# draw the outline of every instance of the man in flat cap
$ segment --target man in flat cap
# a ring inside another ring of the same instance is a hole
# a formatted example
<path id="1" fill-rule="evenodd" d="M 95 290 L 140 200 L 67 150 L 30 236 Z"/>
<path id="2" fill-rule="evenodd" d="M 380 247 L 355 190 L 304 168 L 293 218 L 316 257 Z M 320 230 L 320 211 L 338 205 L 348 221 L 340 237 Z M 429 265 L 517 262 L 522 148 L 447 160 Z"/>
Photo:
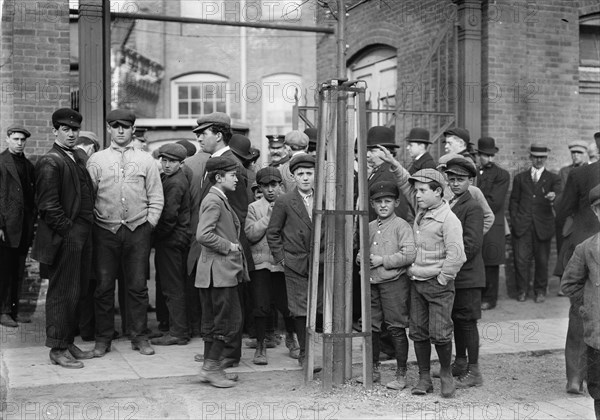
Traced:
<path id="1" fill-rule="evenodd" d="M 86 154 L 80 149 L 74 147 L 81 127 L 82 115 L 66 107 L 53 112 L 52 122 L 55 141 L 51 149 L 39 159 L 35 167 L 36 185 L 36 197 L 39 216 L 38 227 L 32 250 L 32 257 L 41 263 L 48 265 L 49 283 L 46 301 L 46 346 L 51 348 L 50 353 L 51 362 L 66 368 L 83 368 L 83 363 L 78 359 L 88 359 L 93 357 L 92 351 L 83 351 L 73 344 L 74 337 L 77 326 L 77 307 L 82 295 L 87 289 L 91 271 L 92 257 L 92 225 L 94 221 L 94 187 L 85 166 Z"/>
<path id="2" fill-rule="evenodd" d="M 570 259 L 576 246 L 600 231 L 600 223 L 593 211 L 589 197 L 591 192 L 600 182 L 600 163 L 599 161 L 573 169 L 569 174 L 560 201 L 556 206 L 556 217 L 559 222 L 563 221 L 570 216 L 574 219 L 572 233 L 564 242 L 559 258 L 564 267 Z M 583 340 L 583 320 L 579 309 L 583 303 L 580 299 L 570 297 L 569 323 L 565 348 L 565 356 L 567 383 L 566 388 L 568 393 L 573 393 L 577 394 L 582 392 L 586 369 L 586 346 Z M 600 132 L 595 140 L 600 147 Z M 561 283 L 564 281 L 564 273 L 562 273 Z"/>
<path id="3" fill-rule="evenodd" d="M 459 154 L 475 162 L 475 160 L 472 154 L 472 145 L 470 142 L 470 135 L 468 130 L 464 128 L 459 127 L 455 127 L 447 130 L 443 134 L 445 137 L 445 145 L 444 145 L 446 153 L 454 153 Z"/>
<path id="4" fill-rule="evenodd" d="M 215 156 L 206 163 L 207 179 L 211 186 L 206 196 L 202 201 L 196 239 L 202 245 L 201 256 L 198 262 L 196 281 L 196 285 L 200 290 L 200 296 L 202 312 L 202 335 L 204 342 L 204 358 L 200 377 L 203 382 L 208 382 L 215 387 L 224 388 L 235 386 L 235 382 L 226 376 L 224 369 L 229 366 L 225 363 L 227 358 L 226 345 L 238 340 L 242 327 L 243 319 L 238 290 L 238 284 L 249 279 L 243 250 L 239 240 L 242 226 L 225 193 L 234 192 L 236 188 L 239 162 L 228 156 Z"/>
<path id="5" fill-rule="evenodd" d="M 91 131 L 85 131 L 81 130 L 78 139 L 76 143 L 76 147 L 80 148 L 86 153 L 88 157 L 99 150 L 100 146 L 98 139 L 95 133 Z"/>
<path id="6" fill-rule="evenodd" d="M 477 178 L 477 186 L 484 195 L 487 202 L 494 214 L 494 221 L 489 231 L 485 233 L 482 252 L 485 268 L 486 287 L 482 297 L 482 310 L 493 309 L 497 303 L 499 280 L 499 265 L 505 264 L 505 207 L 506 197 L 510 183 L 510 174 L 494 162 L 495 155 L 499 150 L 495 143 L 495 139 L 491 137 L 483 137 L 478 140 L 476 152 L 479 160 L 479 172 Z"/>
<path id="7" fill-rule="evenodd" d="M 122 274 L 127 291 L 126 303 L 131 319 L 129 329 L 132 348 L 144 355 L 153 355 L 154 351 L 148 342 L 147 327 L 148 291 L 146 284 L 152 232 L 158 223 L 164 206 L 163 191 L 158 168 L 151 155 L 134 147 L 132 143 L 136 117 L 132 111 L 125 109 L 114 109 L 107 115 L 106 120 L 111 142 L 109 147 L 91 156 L 87 165 L 96 193 L 94 209 L 95 217 L 93 237 L 97 286 L 95 294 L 96 322 L 96 342 L 94 353 L 95 357 L 102 357 L 110 350 L 114 332 L 114 302 L 115 280 L 119 275 L 119 268 L 123 267 Z"/>
<path id="8" fill-rule="evenodd" d="M 290 159 L 299 154 L 305 154 L 308 150 L 309 139 L 306 134 L 298 130 L 289 131 L 285 136 L 285 145 L 290 149 Z M 290 160 L 288 160 L 278 166 L 282 177 L 285 191 L 288 192 L 292 190 L 296 185 L 295 179 L 290 170 Z"/>
<path id="9" fill-rule="evenodd" d="M 183 345 L 189 342 L 189 334 L 186 309 L 184 264 L 189 244 L 188 234 L 190 214 L 189 182 L 182 170 L 182 162 L 187 156 L 187 152 L 184 146 L 176 143 L 163 144 L 159 149 L 159 156 L 163 170 L 161 177 L 164 199 L 164 207 L 153 235 L 155 254 L 157 293 L 159 288 L 163 295 L 168 312 L 169 326 L 169 332 L 164 335 L 152 339 L 151 343 L 155 345 Z"/>
<path id="10" fill-rule="evenodd" d="M 407 150 L 412 160 L 412 162 L 408 169 L 408 171 L 411 175 L 422 169 L 431 168 L 435 169 L 436 166 L 433 157 L 429 154 L 428 149 L 431 144 L 430 135 L 429 131 L 423 128 L 417 128 L 410 129 L 410 131 L 405 140 L 407 141 Z"/>
<path id="11" fill-rule="evenodd" d="M 555 221 L 553 203 L 556 197 L 562 191 L 560 177 L 556 174 L 545 169 L 545 164 L 548 157 L 549 150 L 546 146 L 538 144 L 531 144 L 530 151 L 531 168 L 520 173 L 515 176 L 509 202 L 509 210 L 512 227 L 516 282 L 518 294 L 517 300 L 522 303 L 526 300 L 530 282 L 530 266 L 535 263 L 535 273 L 533 287 L 535 303 L 544 303 L 547 290 L 548 280 L 548 262 L 551 240 L 555 232 Z"/>
<path id="12" fill-rule="evenodd" d="M 589 394 L 594 400 L 594 406 L 596 419 L 600 419 L 600 301 L 598 297 L 598 291 L 600 284 L 600 263 L 598 251 L 600 247 L 600 232 L 578 244 L 572 256 L 567 265 L 563 276 L 561 288 L 565 294 L 582 305 L 582 313 L 585 313 L 585 318 L 582 322 L 581 335 L 582 333 L 587 359 L 587 386 Z M 589 191 L 588 200 L 597 220 L 600 224 L 600 183 Z"/>
<path id="13" fill-rule="evenodd" d="M 278 168 L 284 163 L 290 160 L 290 152 L 289 148 L 285 145 L 285 137 L 282 135 L 277 134 L 273 135 L 267 135 L 268 143 L 268 147 L 270 158 L 269 165 Z"/>
<path id="14" fill-rule="evenodd" d="M 21 125 L 13 124 L 7 130 L 7 149 L 0 153 L 0 263 L 3 273 L 0 280 L 0 324 L 9 327 L 18 327 L 17 321 L 24 322 L 30 321 L 19 315 L 19 297 L 24 278 L 26 257 L 33 238 L 34 225 L 36 216 L 35 199 L 35 184 L 34 165 L 23 155 L 27 139 L 31 136 L 29 131 Z"/>

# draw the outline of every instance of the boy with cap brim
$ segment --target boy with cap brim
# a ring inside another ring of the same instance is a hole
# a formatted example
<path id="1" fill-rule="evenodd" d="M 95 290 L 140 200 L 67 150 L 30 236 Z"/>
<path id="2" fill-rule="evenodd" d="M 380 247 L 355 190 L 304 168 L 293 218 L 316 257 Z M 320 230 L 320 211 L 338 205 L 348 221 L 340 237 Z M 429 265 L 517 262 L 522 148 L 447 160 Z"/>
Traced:
<path id="1" fill-rule="evenodd" d="M 379 368 L 380 338 L 383 323 L 385 322 L 394 348 L 397 365 L 395 380 L 385 385 L 387 388 L 401 390 L 406 387 L 406 365 L 408 354 L 408 339 L 405 331 L 409 327 L 410 281 L 407 276 L 407 267 L 415 261 L 415 246 L 412 227 L 393 212 L 398 205 L 399 192 L 395 182 L 383 181 L 373 185 L 370 190 L 370 203 L 378 215 L 377 219 L 369 223 L 369 259 L 370 275 L 373 353 L 373 382 L 380 382 Z"/>
<path id="2" fill-rule="evenodd" d="M 202 201 L 196 239 L 201 245 L 201 254 L 198 261 L 195 286 L 200 289 L 200 301 L 202 309 L 202 334 L 204 342 L 204 362 L 200 376 L 202 381 L 221 388 L 234 386 L 235 382 L 227 377 L 221 365 L 226 344 L 234 341 L 242 328 L 242 312 L 238 292 L 238 283 L 249 280 L 243 251 L 239 240 L 241 227 L 240 222 L 225 193 L 236 190 L 238 162 L 231 157 L 217 156 L 208 160 L 206 164 L 207 179 L 211 184 L 210 189 Z"/>
<path id="3" fill-rule="evenodd" d="M 580 311 L 583 316 L 583 331 L 584 341 L 587 346 L 587 386 L 589 394 L 594 400 L 595 417 L 600 420 L 600 292 L 600 279 L 600 232 L 576 246 L 575 250 L 565 269 L 561 282 L 561 290 L 568 296 L 582 304 Z M 596 218 L 600 223 L 600 183 L 589 192 L 589 201 Z"/>
<path id="4" fill-rule="evenodd" d="M 250 204 L 244 229 L 251 247 L 254 269 L 250 271 L 251 285 L 253 296 L 254 308 L 253 313 L 254 317 L 257 342 L 253 363 L 259 365 L 264 365 L 268 364 L 265 339 L 268 320 L 272 315 L 272 305 L 283 314 L 286 330 L 286 344 L 290 352 L 290 356 L 297 359 L 299 355 L 299 349 L 294 337 L 294 321 L 288 307 L 287 293 L 283 265 L 275 263 L 267 241 L 266 234 L 275 201 L 283 192 L 281 175 L 278 169 L 271 167 L 264 167 L 257 172 L 256 181 L 263 196 L 258 200 Z"/>
<path id="5" fill-rule="evenodd" d="M 189 335 L 187 323 L 185 291 L 185 258 L 189 244 L 188 229 L 190 221 L 190 203 L 189 182 L 182 169 L 181 163 L 187 156 L 187 152 L 184 146 L 176 143 L 164 144 L 159 149 L 159 156 L 163 170 L 161 177 L 165 204 L 158 223 L 153 233 L 155 253 L 155 258 L 157 293 L 163 293 L 169 317 L 169 332 L 162 336 L 151 339 L 151 343 L 155 345 L 183 345 L 189 343 Z"/>
<path id="6" fill-rule="evenodd" d="M 480 206 L 469 192 L 469 187 L 477 172 L 474 164 L 466 158 L 460 156 L 449 161 L 445 170 L 450 188 L 454 196 L 449 203 L 453 212 L 461 222 L 463 233 L 463 240 L 466 257 L 466 261 L 462 266 L 455 279 L 455 295 L 452 310 L 452 318 L 454 325 L 454 338 L 456 350 L 456 357 L 452 367 L 452 375 L 459 378 L 456 383 L 457 388 L 465 388 L 475 386 L 481 386 L 483 382 L 478 363 L 479 347 L 479 338 L 477 324 L 477 320 L 481 318 L 481 302 L 482 290 L 485 286 L 485 273 L 482 255 L 483 233 L 483 212 Z"/>

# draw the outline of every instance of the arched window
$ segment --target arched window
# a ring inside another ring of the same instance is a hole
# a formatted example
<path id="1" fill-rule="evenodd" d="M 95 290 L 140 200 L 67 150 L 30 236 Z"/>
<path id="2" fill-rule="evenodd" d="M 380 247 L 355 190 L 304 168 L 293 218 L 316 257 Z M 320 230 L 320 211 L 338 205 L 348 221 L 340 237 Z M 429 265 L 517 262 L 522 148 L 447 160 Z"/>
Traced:
<path id="1" fill-rule="evenodd" d="M 367 93 L 368 107 L 380 109 L 391 109 L 395 107 L 395 96 L 397 84 L 397 54 L 395 49 L 387 46 L 375 46 L 366 50 L 353 59 L 348 66 L 349 75 L 350 79 L 355 80 L 359 79 L 367 81 Z"/>
<path id="2" fill-rule="evenodd" d="M 172 103 L 171 110 L 172 118 L 191 119 L 198 118 L 200 115 L 215 112 L 228 112 L 228 106 L 226 93 L 228 85 L 228 79 L 222 76 L 211 73 L 195 73 L 176 78 L 171 81 L 171 97 Z"/>

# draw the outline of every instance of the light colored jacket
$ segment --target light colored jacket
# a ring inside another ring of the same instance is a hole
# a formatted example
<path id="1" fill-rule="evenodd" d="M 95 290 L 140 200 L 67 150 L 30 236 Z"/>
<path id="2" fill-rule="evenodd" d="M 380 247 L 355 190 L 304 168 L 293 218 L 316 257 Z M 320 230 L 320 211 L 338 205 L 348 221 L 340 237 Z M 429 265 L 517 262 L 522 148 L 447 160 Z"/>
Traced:
<path id="1" fill-rule="evenodd" d="M 268 269 L 273 272 L 283 272 L 284 270 L 280 264 L 276 264 L 269 247 L 266 235 L 267 229 L 271 215 L 272 205 L 264 197 L 250 204 L 244 229 L 247 237 L 250 243 L 251 252 L 254 263 L 254 270 Z"/>

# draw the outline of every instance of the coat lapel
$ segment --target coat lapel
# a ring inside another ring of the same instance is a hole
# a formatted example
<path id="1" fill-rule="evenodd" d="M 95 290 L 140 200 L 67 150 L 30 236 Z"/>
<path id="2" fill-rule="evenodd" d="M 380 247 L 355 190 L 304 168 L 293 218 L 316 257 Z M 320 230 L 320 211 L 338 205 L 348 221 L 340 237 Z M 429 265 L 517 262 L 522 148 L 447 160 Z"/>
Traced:
<path id="1" fill-rule="evenodd" d="M 597 264 L 600 264 L 600 234 L 596 234 L 591 242 L 591 250 L 590 254 Z"/>
<path id="2" fill-rule="evenodd" d="M 309 216 L 305 206 L 302 198 L 299 192 L 296 187 L 290 201 L 291 207 L 300 217 L 308 227 L 312 227 L 312 222 Z"/>
<path id="3" fill-rule="evenodd" d="M 6 165 L 7 170 L 16 181 L 20 188 L 21 186 L 22 188 L 21 183 L 16 166 L 13 159 L 8 150 L 7 148 L 1 155 Z"/>
<path id="4" fill-rule="evenodd" d="M 229 203 L 228 200 L 219 193 L 215 191 L 210 191 L 210 193 L 214 194 L 223 202 L 226 209 L 232 214 L 235 227 L 237 236 L 239 237 L 240 231 L 240 223 L 238 218 Z"/>

